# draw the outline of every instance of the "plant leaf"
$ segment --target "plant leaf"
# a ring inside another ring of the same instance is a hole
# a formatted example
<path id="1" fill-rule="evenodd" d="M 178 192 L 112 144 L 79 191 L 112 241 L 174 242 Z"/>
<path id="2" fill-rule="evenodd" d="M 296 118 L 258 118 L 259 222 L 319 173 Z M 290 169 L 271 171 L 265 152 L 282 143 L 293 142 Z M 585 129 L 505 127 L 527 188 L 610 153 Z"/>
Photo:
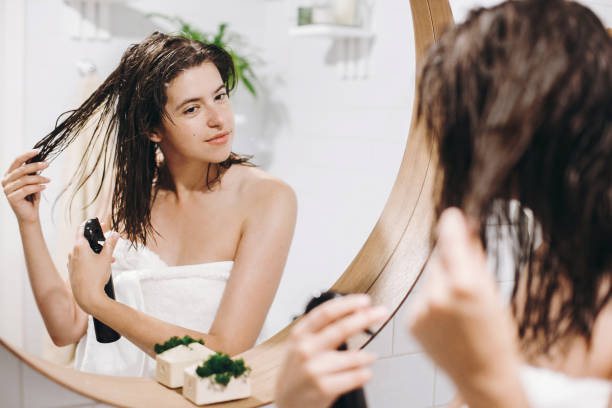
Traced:
<path id="1" fill-rule="evenodd" d="M 256 97 L 257 95 L 255 89 L 253 85 L 248 79 L 247 77 L 243 76 L 242 79 L 242 81 L 251 94 Z"/>

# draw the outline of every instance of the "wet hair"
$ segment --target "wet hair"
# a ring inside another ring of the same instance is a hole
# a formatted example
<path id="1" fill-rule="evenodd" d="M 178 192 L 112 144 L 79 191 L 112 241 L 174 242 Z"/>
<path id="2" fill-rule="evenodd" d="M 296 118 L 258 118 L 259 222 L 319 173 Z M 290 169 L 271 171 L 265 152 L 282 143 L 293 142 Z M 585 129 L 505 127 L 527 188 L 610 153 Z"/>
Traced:
<path id="1" fill-rule="evenodd" d="M 472 11 L 465 22 L 449 29 L 431 49 L 420 74 L 418 116 L 428 129 L 439 162 L 434 195 L 438 217 L 445 208 L 455 205 L 480 221 L 483 232 L 487 221 L 513 225 L 512 243 L 515 268 L 515 284 L 512 296 L 512 304 L 523 346 L 535 353 L 547 353 L 576 335 L 590 341 L 594 322 L 605 304 L 612 298 L 610 279 L 612 275 L 612 40 L 594 13 L 578 3 L 562 0 L 506 1 L 489 9 L 482 8 Z M 542 245 L 534 253 L 533 224 L 526 215 L 530 210 L 542 233 Z M 513 208 L 512 201 L 518 200 L 518 208 Z"/>
<path id="2" fill-rule="evenodd" d="M 163 162 L 159 161 L 159 147 L 146 136 L 160 127 L 164 117 L 168 118 L 164 107 L 167 101 L 166 85 L 185 70 L 207 62 L 213 63 L 218 70 L 228 93 L 234 88 L 236 79 L 233 58 L 224 50 L 214 45 L 155 32 L 141 42 L 132 46 L 124 53 L 118 66 L 103 83 L 78 109 L 66 112 L 59 117 L 54 129 L 34 146 L 40 149 L 39 160 L 52 159 L 66 149 L 81 133 L 90 136 L 84 156 L 70 184 L 74 186 L 74 196 L 84 185 L 98 167 L 102 167 L 102 179 L 90 204 L 100 195 L 105 177 L 112 177 L 113 187 L 111 210 L 112 228 L 124 233 L 131 242 L 146 245 L 147 239 L 154 230 L 151 223 L 151 208 L 162 179 L 168 180 Z M 228 158 L 220 163 L 209 164 L 206 175 L 207 187 L 212 188 L 220 179 L 224 171 L 234 164 L 248 163 L 248 158 L 231 153 Z M 88 163 L 91 155 L 95 164 Z M 97 152 L 95 146 L 101 146 Z"/>

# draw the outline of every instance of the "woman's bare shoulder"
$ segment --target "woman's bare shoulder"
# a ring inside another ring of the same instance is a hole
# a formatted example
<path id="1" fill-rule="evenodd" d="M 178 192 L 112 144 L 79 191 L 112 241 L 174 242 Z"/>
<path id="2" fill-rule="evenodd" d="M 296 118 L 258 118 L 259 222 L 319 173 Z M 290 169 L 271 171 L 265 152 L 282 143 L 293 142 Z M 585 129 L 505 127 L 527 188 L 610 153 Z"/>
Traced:
<path id="1" fill-rule="evenodd" d="M 280 201 L 288 205 L 295 206 L 297 201 L 293 188 L 288 184 L 282 180 L 256 167 L 241 165 L 237 166 L 232 166 L 232 168 L 237 167 L 234 171 L 234 175 L 238 194 L 243 198 L 251 202 L 259 202 L 268 203 L 271 201 Z"/>

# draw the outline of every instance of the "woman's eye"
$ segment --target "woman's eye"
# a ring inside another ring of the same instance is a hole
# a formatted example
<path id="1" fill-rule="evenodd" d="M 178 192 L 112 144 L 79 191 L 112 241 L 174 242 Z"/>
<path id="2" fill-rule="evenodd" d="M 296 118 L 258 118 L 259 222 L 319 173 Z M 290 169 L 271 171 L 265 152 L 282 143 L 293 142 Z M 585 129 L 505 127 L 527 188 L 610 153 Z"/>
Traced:
<path id="1" fill-rule="evenodd" d="M 195 106 L 191 106 L 193 107 L 190 107 L 183 112 L 187 114 L 191 113 L 194 113 L 197 109 L 197 107 Z"/>
<path id="2" fill-rule="evenodd" d="M 217 95 L 216 94 L 215 100 L 222 100 L 226 99 L 227 95 L 227 93 L 223 92 L 225 93 L 221 93 Z"/>

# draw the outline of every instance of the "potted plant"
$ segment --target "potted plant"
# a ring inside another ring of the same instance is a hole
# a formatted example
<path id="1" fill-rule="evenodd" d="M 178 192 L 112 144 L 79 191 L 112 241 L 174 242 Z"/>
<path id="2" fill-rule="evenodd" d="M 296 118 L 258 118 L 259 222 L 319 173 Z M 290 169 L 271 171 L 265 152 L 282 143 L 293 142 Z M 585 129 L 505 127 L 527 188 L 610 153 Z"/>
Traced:
<path id="1" fill-rule="evenodd" d="M 178 17 L 172 17 L 159 13 L 149 13 L 148 17 L 160 18 L 177 26 L 178 35 L 189 39 L 213 44 L 223 49 L 229 53 L 234 61 L 235 69 L 235 77 L 234 79 L 236 84 L 243 83 L 251 95 L 257 96 L 255 85 L 257 78 L 252 68 L 251 59 L 237 52 L 232 47 L 230 43 L 239 37 L 239 35 L 229 32 L 227 23 L 220 23 L 216 33 L 208 33 L 196 28 L 191 24 Z"/>

